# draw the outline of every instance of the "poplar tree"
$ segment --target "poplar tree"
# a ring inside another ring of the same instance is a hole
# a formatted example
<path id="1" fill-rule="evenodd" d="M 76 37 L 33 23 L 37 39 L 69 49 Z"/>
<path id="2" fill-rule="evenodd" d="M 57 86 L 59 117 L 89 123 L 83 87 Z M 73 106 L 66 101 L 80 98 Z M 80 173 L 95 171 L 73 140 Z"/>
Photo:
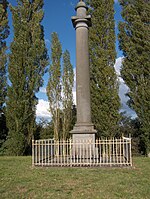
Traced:
<path id="1" fill-rule="evenodd" d="M 69 131 L 71 130 L 73 117 L 72 115 L 73 103 L 73 93 L 72 93 L 74 81 L 74 75 L 73 68 L 70 61 L 70 55 L 69 51 L 66 50 L 63 55 L 63 68 L 62 83 L 62 87 L 63 95 L 62 99 L 63 111 L 63 121 L 62 125 L 63 129 L 63 139 L 66 140 L 69 136 Z"/>
<path id="2" fill-rule="evenodd" d="M 119 117 L 120 100 L 118 94 L 118 82 L 114 67 L 116 55 L 115 46 L 115 31 L 114 10 L 113 6 L 114 4 L 114 0 L 105 0 L 101 1 L 95 0 L 88 0 L 89 12 L 92 16 L 92 26 L 89 30 L 89 38 L 90 60 L 90 76 L 91 98 L 92 120 L 98 132 L 97 136 L 104 137 L 111 137 L 116 135 L 118 127 L 118 123 L 120 116 Z"/>
<path id="3" fill-rule="evenodd" d="M 43 27 L 42 27 L 41 23 L 44 14 L 42 9 L 43 7 L 43 0 L 19 0 L 16 7 L 11 7 L 12 14 L 13 20 L 14 36 L 14 40 L 11 44 L 10 50 L 8 71 L 9 73 L 9 79 L 11 83 L 8 89 L 7 112 L 7 122 L 9 130 L 8 139 L 6 143 L 7 150 L 8 154 L 15 155 L 23 155 L 29 153 L 31 142 L 32 137 L 36 129 L 35 128 L 36 105 L 38 101 L 37 102 L 36 94 L 39 90 L 39 87 L 42 86 L 43 82 L 42 76 L 44 75 L 45 68 L 47 64 L 47 57 L 44 39 Z"/>
<path id="4" fill-rule="evenodd" d="M 5 0 L 4 0 L 0 2 L 0 147 L 6 138 L 7 131 L 6 126 L 5 112 L 4 110 L 6 99 L 7 82 L 6 73 L 6 67 L 7 61 L 6 48 L 7 50 L 6 41 L 7 36 L 8 38 L 9 32 L 8 19 L 7 8 L 8 2 Z"/>
<path id="5" fill-rule="evenodd" d="M 135 110 L 141 125 L 142 134 L 141 137 L 141 143 L 143 147 L 143 153 L 148 155 L 150 152 L 150 64 L 150 5 L 150 0 L 135 0 L 137 1 L 129 0 L 119 0 L 122 7 L 122 16 L 124 21 L 119 23 L 119 32 L 120 30 L 119 36 L 120 48 L 123 52 L 124 58 L 122 66 L 121 75 L 125 82 L 129 88 L 129 91 L 126 95 L 130 98 L 128 103 L 131 108 Z"/>
<path id="6" fill-rule="evenodd" d="M 58 36 L 56 32 L 53 32 L 51 36 L 51 62 L 49 70 L 49 79 L 47 87 L 47 94 L 49 102 L 50 112 L 52 116 L 53 125 L 54 127 L 54 139 L 57 140 L 60 138 L 60 117 L 61 99 L 61 63 L 62 49 L 61 44 L 59 40 Z"/>

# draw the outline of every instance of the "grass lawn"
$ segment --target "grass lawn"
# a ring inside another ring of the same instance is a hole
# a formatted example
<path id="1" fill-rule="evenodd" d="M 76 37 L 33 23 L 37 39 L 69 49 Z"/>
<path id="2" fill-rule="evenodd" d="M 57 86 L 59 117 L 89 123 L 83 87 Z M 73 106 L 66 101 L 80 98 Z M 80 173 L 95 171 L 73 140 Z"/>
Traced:
<path id="1" fill-rule="evenodd" d="M 114 199 L 118 198 L 123 199 L 150 199 L 150 158 L 138 157 L 134 158 L 133 161 L 134 165 L 133 168 L 51 168 L 47 168 L 31 167 L 31 157 L 0 157 L 0 199 L 15 199 L 28 198 L 35 199 L 33 198 L 46 199 L 98 199 Z"/>

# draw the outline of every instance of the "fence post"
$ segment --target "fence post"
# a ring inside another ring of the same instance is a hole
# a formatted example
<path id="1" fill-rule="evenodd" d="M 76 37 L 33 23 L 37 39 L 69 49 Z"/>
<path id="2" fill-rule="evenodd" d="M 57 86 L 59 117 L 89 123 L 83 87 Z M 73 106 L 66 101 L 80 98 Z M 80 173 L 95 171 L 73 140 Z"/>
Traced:
<path id="1" fill-rule="evenodd" d="M 129 142 L 130 150 L 130 166 L 132 166 L 132 157 L 131 144 L 131 137 Z"/>
<path id="2" fill-rule="evenodd" d="M 72 141 L 70 137 L 70 143 L 69 141 L 70 148 L 69 146 L 70 150 L 70 167 L 72 167 Z"/>

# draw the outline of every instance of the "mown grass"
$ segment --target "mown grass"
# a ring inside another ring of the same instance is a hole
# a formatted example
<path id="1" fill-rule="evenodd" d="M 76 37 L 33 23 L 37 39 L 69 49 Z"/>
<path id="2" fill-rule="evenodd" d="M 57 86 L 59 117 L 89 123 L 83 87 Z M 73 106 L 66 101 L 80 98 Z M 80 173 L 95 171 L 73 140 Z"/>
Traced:
<path id="1" fill-rule="evenodd" d="M 134 164 L 133 168 L 47 168 L 31 167 L 31 157 L 0 157 L 0 175 L 1 179 L 0 184 L 0 198 L 2 199 L 6 198 L 7 199 L 33 198 L 46 199 L 44 198 L 53 199 L 115 199 L 119 198 L 124 199 L 150 199 L 150 158 L 138 157 L 133 159 Z"/>

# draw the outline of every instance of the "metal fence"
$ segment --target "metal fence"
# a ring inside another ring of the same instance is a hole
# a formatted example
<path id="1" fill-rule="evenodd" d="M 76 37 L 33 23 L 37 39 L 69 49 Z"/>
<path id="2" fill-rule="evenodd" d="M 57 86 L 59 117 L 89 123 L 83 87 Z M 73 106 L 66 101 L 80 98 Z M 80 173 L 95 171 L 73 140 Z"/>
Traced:
<path id="1" fill-rule="evenodd" d="M 117 139 L 113 138 L 114 139 L 96 140 L 94 143 L 90 140 L 76 140 L 75 142 L 72 140 L 61 140 L 57 141 L 53 139 L 37 140 L 32 140 L 32 165 L 35 166 L 63 166 L 74 167 L 87 166 L 91 167 L 96 166 L 132 166 L 131 145 L 131 138 L 122 137 L 121 139 Z"/>

